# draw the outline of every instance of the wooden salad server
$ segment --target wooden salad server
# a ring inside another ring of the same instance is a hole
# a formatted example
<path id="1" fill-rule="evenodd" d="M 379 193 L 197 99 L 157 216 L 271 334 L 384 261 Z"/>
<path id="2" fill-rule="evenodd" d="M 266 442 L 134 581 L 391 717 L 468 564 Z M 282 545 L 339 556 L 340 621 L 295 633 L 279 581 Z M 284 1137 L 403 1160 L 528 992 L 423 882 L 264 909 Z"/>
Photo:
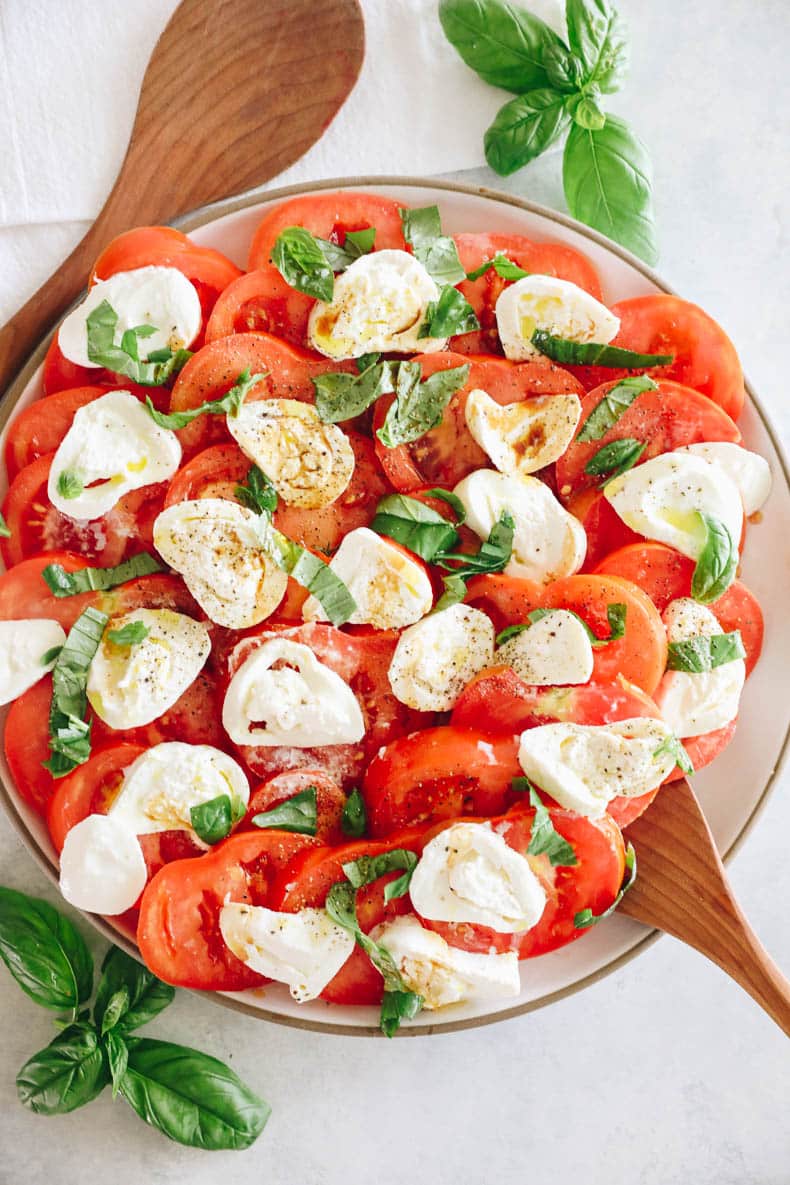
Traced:
<path id="1" fill-rule="evenodd" d="M 627 829 L 625 837 L 633 842 L 637 857 L 638 877 L 617 908 L 632 918 L 678 938 L 714 961 L 754 999 L 790 1037 L 790 983 L 777 968 L 752 930 L 732 894 L 725 871 L 696 795 L 687 781 L 683 780 L 665 786 L 646 812 Z"/>
<path id="2" fill-rule="evenodd" d="M 195 208 L 263 184 L 297 160 L 317 140 L 352 90 L 364 56 L 364 21 L 357 0 L 182 0 L 157 42 L 145 73 L 128 149 L 114 187 L 92 227 L 63 264 L 0 331 L 0 393 L 4 391 L 28 355 L 84 287 L 93 260 L 112 238 L 130 227 L 168 222 Z"/>

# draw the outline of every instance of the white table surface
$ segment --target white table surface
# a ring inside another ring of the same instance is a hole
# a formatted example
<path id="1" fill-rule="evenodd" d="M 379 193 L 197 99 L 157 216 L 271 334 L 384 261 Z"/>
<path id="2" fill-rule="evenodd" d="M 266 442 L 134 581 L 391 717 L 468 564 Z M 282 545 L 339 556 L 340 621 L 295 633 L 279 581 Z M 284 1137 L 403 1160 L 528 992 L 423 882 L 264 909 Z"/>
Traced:
<path id="1" fill-rule="evenodd" d="M 18 1066 L 52 1035 L 48 1015 L 24 998 L 0 968 L 0 1183 L 76 1185 L 105 1178 L 117 1185 L 157 1185 L 264 1182 L 268 1185 L 398 1185 L 415 1180 L 433 1185 L 546 1182 L 562 1185 L 786 1185 L 790 1177 L 790 1045 L 775 1026 L 716 968 L 666 937 L 635 961 L 596 985 L 549 1008 L 493 1027 L 435 1038 L 388 1042 L 314 1035 L 253 1021 L 183 992 L 149 1033 L 196 1045 L 228 1061 L 271 1102 L 274 1112 L 263 1138 L 247 1153 L 201 1153 L 171 1145 L 106 1093 L 97 1102 L 69 1116 L 42 1120 L 17 1105 L 13 1077 Z M 620 0 L 631 24 L 634 66 L 627 89 L 612 105 L 632 119 L 652 149 L 662 241 L 661 271 L 674 286 L 718 317 L 734 337 L 749 375 L 787 441 L 790 418 L 786 379 L 790 298 L 787 217 L 790 6 L 783 0 Z M 781 780 L 755 828 L 730 867 L 734 887 L 760 935 L 781 965 L 790 970 L 789 770 Z M 55 900 L 53 892 L 10 828 L 0 819 L 0 881 Z M 563 208 L 556 155 L 499 186 Z M 453 175 L 492 184 L 494 177 L 481 169 Z M 52 231 L 52 265 L 64 238 Z"/>

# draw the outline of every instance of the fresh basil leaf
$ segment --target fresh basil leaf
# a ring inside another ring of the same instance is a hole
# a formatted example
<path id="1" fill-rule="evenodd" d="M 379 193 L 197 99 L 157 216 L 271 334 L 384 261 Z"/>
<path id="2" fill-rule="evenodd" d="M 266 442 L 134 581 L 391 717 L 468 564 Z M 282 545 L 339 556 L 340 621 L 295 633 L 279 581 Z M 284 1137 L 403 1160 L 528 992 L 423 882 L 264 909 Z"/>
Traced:
<path id="1" fill-rule="evenodd" d="M 609 114 L 602 129 L 592 130 L 573 123 L 565 145 L 563 164 L 563 182 L 566 199 L 571 215 L 626 247 L 649 264 L 654 264 L 658 256 L 652 197 L 652 171 L 646 147 L 621 118 Z"/>
<path id="2" fill-rule="evenodd" d="M 368 227 L 355 231 L 346 231 L 344 245 L 346 250 L 350 250 L 352 254 L 355 253 L 357 257 L 371 252 L 375 243 L 376 231 L 376 227 Z"/>
<path id="3" fill-rule="evenodd" d="M 57 481 L 57 491 L 59 495 L 65 499 L 70 500 L 75 499 L 81 495 L 84 489 L 84 485 L 78 474 L 67 471 L 62 471 L 59 475 Z"/>
<path id="4" fill-rule="evenodd" d="M 202 841 L 213 846 L 228 836 L 236 822 L 246 814 L 246 808 L 237 798 L 228 794 L 221 794 L 212 799 L 190 807 L 190 820 L 193 830 Z"/>
<path id="5" fill-rule="evenodd" d="M 692 577 L 691 594 L 695 600 L 707 604 L 717 600 L 729 587 L 735 578 L 739 557 L 737 541 L 733 539 L 724 523 L 712 516 L 702 513 L 698 513 L 705 533 L 705 541 L 696 563 Z"/>
<path id="6" fill-rule="evenodd" d="M 150 554 L 144 552 L 136 555 L 116 566 L 104 568 L 87 567 L 69 574 L 59 563 L 49 564 L 42 570 L 41 575 L 53 595 L 58 598 L 68 597 L 91 591 L 106 591 L 145 575 L 163 571 L 163 565 Z"/>
<path id="7" fill-rule="evenodd" d="M 125 331 L 119 345 L 114 342 L 119 315 L 105 299 L 86 317 L 87 353 L 91 361 L 116 373 L 130 378 L 138 384 L 148 386 L 161 386 L 175 373 L 179 372 L 192 355 L 191 351 L 184 349 L 173 350 L 166 348 L 150 352 L 146 360 L 140 360 L 139 340 L 150 336 L 157 331 L 154 326 L 144 325 Z"/>
<path id="8" fill-rule="evenodd" d="M 605 638 L 599 638 L 583 618 L 573 610 L 565 610 L 578 620 L 587 634 L 593 649 L 600 648 L 622 638 L 625 634 L 627 611 L 627 604 L 616 602 L 607 604 L 607 620 L 610 632 L 609 637 Z M 529 624 L 533 624 L 545 617 L 560 611 L 555 608 L 539 608 L 528 613 Z M 509 636 L 522 631 L 527 626 L 515 626 L 510 628 L 513 632 Z M 497 645 L 501 644 L 499 640 L 508 630 L 504 630 L 497 639 Z"/>
<path id="9" fill-rule="evenodd" d="M 530 803 L 536 811 L 531 830 L 527 854 L 532 855 L 546 854 L 552 866 L 573 866 L 579 864 L 574 849 L 571 844 L 562 837 L 553 825 L 550 814 L 535 788 L 530 785 L 529 792 Z"/>
<path id="10" fill-rule="evenodd" d="M 625 29 L 617 11 L 608 0 L 566 0 L 566 17 L 569 44 L 574 55 L 583 67 L 582 81 L 587 84 L 596 84 L 603 93 L 612 93 L 620 88 L 628 66 L 628 49 Z"/>
<path id="11" fill-rule="evenodd" d="M 441 289 L 439 300 L 428 304 L 423 322 L 418 333 L 418 340 L 425 338 L 448 338 L 458 334 L 463 334 L 480 329 L 480 324 L 474 311 L 465 297 L 457 288 L 447 285 Z"/>
<path id="12" fill-rule="evenodd" d="M 359 258 L 372 250 L 375 240 L 376 231 L 373 226 L 357 231 L 346 232 L 343 247 L 328 240 L 316 237 L 316 241 L 333 272 L 342 272 Z"/>
<path id="13" fill-rule="evenodd" d="M 111 1029 L 115 1027 L 122 1014 L 128 1010 L 129 1000 L 129 991 L 125 985 L 120 987 L 112 994 L 107 1003 L 102 1019 L 100 1030 L 100 1034 L 103 1038 Z"/>
<path id="14" fill-rule="evenodd" d="M 239 375 L 234 384 L 223 397 L 203 403 L 196 407 L 167 414 L 159 412 L 154 406 L 149 397 L 146 398 L 146 407 L 152 419 L 161 427 L 172 430 L 181 429 L 203 414 L 236 416 L 243 402 L 254 386 L 267 377 L 267 372 L 251 374 L 248 366 Z"/>
<path id="15" fill-rule="evenodd" d="M 525 630 L 529 628 L 530 623 L 522 623 L 508 626 L 498 633 L 495 639 L 495 645 L 499 647 L 512 638 L 517 636 Z M 519 788 L 524 789 L 524 787 Z"/>
<path id="16" fill-rule="evenodd" d="M 578 126 L 584 129 L 599 130 L 603 127 L 606 121 L 606 114 L 599 105 L 598 100 L 599 96 L 591 92 L 568 96 L 565 100 L 565 107 L 567 112 Z"/>
<path id="17" fill-rule="evenodd" d="M 11 531 L 7 524 L 5 519 L 2 513 L 0 513 L 0 537 L 7 538 L 11 538 Z"/>
<path id="18" fill-rule="evenodd" d="M 519 96 L 502 107 L 485 133 L 484 146 L 487 164 L 499 175 L 508 176 L 539 156 L 558 138 L 569 124 L 569 115 L 563 94 L 551 88 L 541 88 Z"/>
<path id="19" fill-rule="evenodd" d="M 257 513 L 266 514 L 272 514 L 277 507 L 278 501 L 277 491 L 268 476 L 256 465 L 252 465 L 247 474 L 245 484 L 235 485 L 234 494 L 242 505 Z"/>
<path id="20" fill-rule="evenodd" d="M 42 666 L 47 667 L 54 663 L 62 650 L 62 646 L 58 645 L 51 648 L 43 654 L 40 661 Z"/>
<path id="21" fill-rule="evenodd" d="M 169 1006 L 175 996 L 175 989 L 157 978 L 141 963 L 116 947 L 111 947 L 105 956 L 93 1009 L 94 1022 L 102 1033 L 108 1032 L 111 1027 L 121 1033 L 126 1034 L 147 1023 Z M 120 993 L 126 993 L 127 1005 L 117 1016 L 112 1026 L 106 1021 L 112 1000 L 117 999 Z"/>
<path id="22" fill-rule="evenodd" d="M 150 631 L 141 621 L 137 620 L 129 622 L 119 629 L 109 631 L 107 635 L 109 641 L 116 645 L 129 647 L 139 644 L 147 638 Z"/>
<path id="23" fill-rule="evenodd" d="M 503 254 L 497 253 L 493 258 L 488 260 L 475 270 L 468 272 L 466 278 L 470 281 L 477 280 L 492 268 L 502 278 L 514 281 L 526 277 L 530 274 Z"/>
<path id="24" fill-rule="evenodd" d="M 380 1019 L 380 1027 L 385 1036 L 392 1037 L 398 1029 L 403 1019 L 411 1019 L 420 1012 L 424 999 L 418 994 L 411 991 L 398 989 L 384 992 L 381 1008 Z"/>
<path id="25" fill-rule="evenodd" d="M 635 375 L 621 380 L 606 393 L 587 418 L 578 433 L 576 439 L 585 442 L 601 439 L 615 424 L 642 392 L 658 390 L 658 385 L 649 375 Z"/>
<path id="26" fill-rule="evenodd" d="M 378 438 L 389 449 L 416 440 L 442 422 L 444 410 L 454 394 L 468 383 L 470 364 L 435 372 L 421 383 L 421 364 L 414 362 L 401 362 L 398 368 L 395 391 L 395 399 L 388 410 L 384 423 L 377 433 Z"/>
<path id="27" fill-rule="evenodd" d="M 678 737 L 671 735 L 664 739 L 653 753 L 653 759 L 657 760 L 666 753 L 673 757 L 678 768 L 688 775 L 695 772 L 690 756 Z"/>
<path id="28" fill-rule="evenodd" d="M 323 421 L 335 423 L 350 419 L 361 414 L 377 400 L 380 395 L 393 390 L 393 377 L 397 370 L 397 364 L 386 362 L 372 363 L 355 375 L 341 372 L 324 374 L 312 378 L 315 394 L 316 411 Z"/>
<path id="29" fill-rule="evenodd" d="M 20 988 L 37 1004 L 57 1011 L 76 1010 L 92 994 L 93 974 L 93 960 L 83 938 L 69 920 L 46 902 L 5 887 L 0 887 L 0 956 Z"/>
<path id="30" fill-rule="evenodd" d="M 595 914 L 588 908 L 576 913 L 574 917 L 574 926 L 578 929 L 584 929 L 596 924 L 612 914 L 617 908 L 625 894 L 633 885 L 637 877 L 637 870 L 636 855 L 633 845 L 629 842 L 625 855 L 625 875 L 623 883 L 615 899 L 609 907 L 599 915 Z"/>
<path id="31" fill-rule="evenodd" d="M 418 209 L 401 209 L 400 213 L 404 238 L 412 247 L 415 256 L 424 266 L 434 280 L 441 285 L 454 285 L 465 279 L 466 273 L 460 262 L 456 244 L 451 237 L 442 235 L 438 207 L 432 206 Z"/>
<path id="32" fill-rule="evenodd" d="M 331 624 L 338 626 L 348 621 L 357 609 L 356 602 L 345 584 L 326 563 L 272 527 L 270 522 L 263 520 L 261 538 L 262 545 L 278 566 L 312 594 L 319 601 Z"/>
<path id="33" fill-rule="evenodd" d="M 90 1024 L 82 1022 L 69 1025 L 44 1048 L 27 1061 L 18 1074 L 16 1081 L 18 1095 L 22 1104 L 38 1114 L 51 1115 L 67 1113 L 94 1100 L 109 1081 L 108 1067 L 97 1034 Z"/>
<path id="34" fill-rule="evenodd" d="M 444 592 L 434 608 L 434 613 L 453 606 L 463 600 L 466 592 L 466 581 L 474 575 L 501 572 L 511 560 L 515 521 L 509 511 L 504 511 L 492 528 L 487 539 L 482 543 L 477 553 L 470 555 L 462 553 L 443 552 L 435 557 L 435 561 L 449 572 L 443 579 Z"/>
<path id="35" fill-rule="evenodd" d="M 584 472 L 589 475 L 596 476 L 606 474 L 605 485 L 609 481 L 632 468 L 639 460 L 647 448 L 647 444 L 634 438 L 625 437 L 610 442 L 595 453 L 587 462 L 584 467 Z"/>
<path id="36" fill-rule="evenodd" d="M 447 519 L 422 502 L 406 495 L 388 495 L 379 501 L 375 515 L 370 525 L 371 529 L 394 540 L 430 563 L 439 554 L 457 546 L 460 540 L 457 530 Z"/>
<path id="37" fill-rule="evenodd" d="M 543 64 L 546 74 L 548 85 L 557 90 L 567 93 L 576 93 L 581 89 L 583 80 L 583 68 L 582 64 L 563 42 L 558 40 L 545 48 L 542 55 Z"/>
<path id="38" fill-rule="evenodd" d="M 533 788 L 530 779 L 525 776 L 516 776 L 511 779 L 511 788 L 514 792 L 521 793 L 530 792 Z M 527 627 L 519 627 L 523 629 Z"/>
<path id="39" fill-rule="evenodd" d="M 85 609 L 70 630 L 52 672 L 53 689 L 49 725 L 49 745 L 51 757 L 44 765 L 55 778 L 60 778 L 87 760 L 90 754 L 90 724 L 84 720 L 87 707 L 86 687 L 90 664 L 99 646 L 109 618 L 106 614 L 91 607 Z"/>
<path id="40" fill-rule="evenodd" d="M 433 609 L 431 613 L 437 613 L 449 608 L 463 601 L 466 594 L 466 576 L 459 574 L 451 574 L 443 577 L 443 592 Z"/>
<path id="41" fill-rule="evenodd" d="M 380 358 L 380 353 L 373 353 L 363 354 L 356 359 L 356 362 L 358 373 L 362 373 L 378 362 Z"/>
<path id="42" fill-rule="evenodd" d="M 532 334 L 531 341 L 542 354 L 562 364 L 571 365 L 585 365 L 633 369 L 641 367 L 657 366 L 671 363 L 674 359 L 674 355 L 644 354 L 602 343 L 586 342 L 577 342 L 552 335 L 543 330 L 537 329 Z"/>
<path id="43" fill-rule="evenodd" d="M 216 1059 L 191 1048 L 146 1038 L 129 1041 L 128 1064 L 120 1083 L 120 1093 L 144 1121 L 178 1143 L 209 1150 L 231 1149 L 237 1150 L 249 1147 L 261 1133 L 270 1115 L 270 1107 L 246 1086 L 231 1069 Z"/>
<path id="44" fill-rule="evenodd" d="M 360 790 L 355 787 L 349 794 L 341 816 L 341 828 L 344 834 L 353 838 L 358 838 L 364 836 L 367 826 L 367 815 L 365 802 Z"/>
<path id="45" fill-rule="evenodd" d="M 404 896 L 408 889 L 411 878 L 418 861 L 416 853 L 410 850 L 398 848 L 375 856 L 363 856 L 342 866 L 345 875 L 353 887 L 357 889 L 378 879 L 391 871 L 404 870 L 404 875 L 386 885 L 384 891 L 385 904 L 394 899 Z"/>
<path id="46" fill-rule="evenodd" d="M 277 237 L 271 255 L 272 262 L 288 284 L 297 290 L 320 301 L 328 303 L 332 301 L 334 293 L 334 278 L 333 269 L 321 244 L 309 231 L 302 227 L 293 226 L 284 229 Z"/>
<path id="47" fill-rule="evenodd" d="M 466 510 L 463 503 L 459 497 L 452 492 L 439 487 L 435 487 L 425 491 L 426 495 L 440 500 L 447 503 L 452 509 L 456 517 L 456 526 L 462 525 L 466 520 Z"/>
<path id="48" fill-rule="evenodd" d="M 112 1097 L 116 1098 L 120 1090 L 120 1086 L 128 1065 L 128 1047 L 123 1035 L 119 1033 L 117 1029 L 112 1029 L 102 1038 L 112 1085 Z"/>
<path id="49" fill-rule="evenodd" d="M 547 85 L 548 80 L 543 60 L 548 51 L 554 49 L 567 55 L 568 51 L 559 37 L 539 18 L 521 7 L 498 0 L 439 0 L 439 17 L 445 35 L 467 65 L 489 84 L 520 94 Z"/>
<path id="50" fill-rule="evenodd" d="M 729 633 L 710 636 L 698 635 L 683 641 L 669 643 L 667 669 L 695 673 L 708 672 L 720 666 L 746 657 L 740 631 L 736 629 Z"/>
<path id="51" fill-rule="evenodd" d="M 270 810 L 255 815 L 252 819 L 253 824 L 261 828 L 272 828 L 295 833 L 315 836 L 317 828 L 317 791 L 315 786 L 310 786 Z"/>

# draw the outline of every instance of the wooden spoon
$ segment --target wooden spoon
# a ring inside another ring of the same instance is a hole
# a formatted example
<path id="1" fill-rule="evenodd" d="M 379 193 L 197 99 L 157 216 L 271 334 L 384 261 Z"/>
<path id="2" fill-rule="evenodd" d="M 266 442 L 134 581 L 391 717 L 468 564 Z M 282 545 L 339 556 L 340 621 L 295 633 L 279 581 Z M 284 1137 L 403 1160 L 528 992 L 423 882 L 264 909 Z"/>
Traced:
<path id="1" fill-rule="evenodd" d="M 750 927 L 733 896 L 712 835 L 692 787 L 684 780 L 665 786 L 647 811 L 626 830 L 637 853 L 638 875 L 632 889 L 624 896 L 619 910 L 635 919 L 672 935 L 704 954 L 741 985 L 790 1037 L 790 983 L 777 968 Z"/>
<path id="2" fill-rule="evenodd" d="M 0 392 L 4 391 L 28 354 L 81 291 L 96 255 L 115 235 L 131 227 L 170 221 L 195 208 L 263 184 L 298 159 L 320 136 L 355 85 L 364 55 L 364 22 L 357 0 L 183 0 L 158 40 L 145 73 L 130 142 L 117 181 L 95 223 L 65 262 L 0 332 Z"/>

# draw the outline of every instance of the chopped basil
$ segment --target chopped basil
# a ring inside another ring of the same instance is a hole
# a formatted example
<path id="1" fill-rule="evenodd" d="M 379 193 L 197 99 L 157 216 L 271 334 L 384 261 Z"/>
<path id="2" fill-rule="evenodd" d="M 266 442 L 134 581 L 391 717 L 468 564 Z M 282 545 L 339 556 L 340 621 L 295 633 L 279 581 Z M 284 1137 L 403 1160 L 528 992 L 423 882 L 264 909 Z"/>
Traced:
<path id="1" fill-rule="evenodd" d="M 439 300 L 428 304 L 423 322 L 418 333 L 418 340 L 425 338 L 445 338 L 478 330 L 480 326 L 478 319 L 472 307 L 464 296 L 457 288 L 447 285 L 441 289 Z"/>
<path id="2" fill-rule="evenodd" d="M 277 507 L 278 499 L 277 492 L 272 482 L 261 470 L 257 465 L 252 465 L 247 474 L 245 483 L 236 485 L 234 490 L 234 494 L 241 504 L 254 512 L 264 514 L 272 514 Z"/>
<path id="3" fill-rule="evenodd" d="M 355 375 L 341 372 L 328 373 L 312 378 L 315 394 L 315 404 L 318 415 L 325 422 L 341 422 L 361 414 L 377 400 L 380 395 L 393 390 L 393 376 L 397 368 L 397 363 L 372 361 Z M 367 359 L 376 359 L 376 355 L 366 355 Z"/>
<path id="4" fill-rule="evenodd" d="M 459 497 L 452 492 L 439 487 L 435 487 L 425 491 L 426 495 L 438 499 L 447 503 L 452 509 L 455 514 L 457 520 L 456 525 L 462 525 L 466 520 L 466 510 L 463 503 Z"/>
<path id="5" fill-rule="evenodd" d="M 375 227 L 368 227 L 361 230 L 346 232 L 344 242 L 342 246 L 321 238 L 315 238 L 334 273 L 341 272 L 362 256 L 371 252 L 375 241 L 376 231 Z"/>
<path id="6" fill-rule="evenodd" d="M 190 820 L 193 830 L 202 841 L 213 846 L 228 836 L 235 824 L 246 814 L 246 806 L 238 797 L 227 794 L 220 794 L 215 798 L 190 807 Z"/>
<path id="7" fill-rule="evenodd" d="M 693 599 L 706 604 L 717 600 L 733 582 L 736 574 L 739 556 L 737 542 L 733 539 L 724 523 L 712 516 L 698 512 L 705 532 L 705 542 L 696 563 L 692 578 L 691 591 Z"/>
<path id="8" fill-rule="evenodd" d="M 601 448 L 584 466 L 584 472 L 589 475 L 594 476 L 606 475 L 603 485 L 633 467 L 639 460 L 646 449 L 647 444 L 636 439 L 627 437 L 612 441 Z"/>
<path id="9" fill-rule="evenodd" d="M 435 372 L 421 383 L 421 364 L 414 362 L 401 362 L 398 367 L 395 388 L 395 399 L 388 411 L 384 423 L 377 433 L 378 438 L 389 449 L 415 440 L 441 423 L 444 410 L 454 393 L 463 388 L 469 379 L 470 364 Z"/>
<path id="10" fill-rule="evenodd" d="M 404 495 L 394 494 L 381 499 L 377 507 L 376 514 L 370 525 L 371 529 L 396 541 L 428 562 L 432 561 L 441 553 L 448 552 L 460 542 L 458 532 L 450 522 L 437 512 L 419 500 Z"/>
<path id="11" fill-rule="evenodd" d="M 90 757 L 90 724 L 84 720 L 87 704 L 86 686 L 90 664 L 99 646 L 109 618 L 106 614 L 90 607 L 85 609 L 70 630 L 52 673 L 53 689 L 49 723 L 49 747 L 51 756 L 43 765 L 56 778 L 64 776 Z"/>
<path id="12" fill-rule="evenodd" d="M 295 833 L 315 836 L 317 828 L 317 789 L 312 784 L 285 801 L 267 811 L 256 814 L 251 820 L 254 825 L 261 828 L 272 828 Z"/>
<path id="13" fill-rule="evenodd" d="M 437 205 L 423 208 L 400 210 L 403 233 L 406 240 L 412 247 L 415 256 L 425 267 L 434 280 L 441 285 L 455 285 L 466 278 L 466 273 L 460 262 L 456 245 L 452 238 L 442 234 L 439 211 Z"/>
<path id="14" fill-rule="evenodd" d="M 164 348 L 150 353 L 144 361 L 140 359 L 139 342 L 157 332 L 155 326 L 143 325 L 128 330 L 123 333 L 120 345 L 114 344 L 119 314 L 105 299 L 86 318 L 87 340 L 87 354 L 91 361 L 115 373 L 123 375 L 143 386 L 160 386 L 181 369 L 192 355 L 189 350 Z"/>
<path id="15" fill-rule="evenodd" d="M 698 635 L 680 642 L 669 643 L 667 669 L 692 673 L 703 673 L 733 661 L 745 658 L 746 654 L 739 629 L 729 633 L 709 636 Z"/>
<path id="16" fill-rule="evenodd" d="M 515 521 L 506 509 L 492 528 L 487 539 L 483 541 L 477 553 L 470 555 L 462 553 L 443 553 L 435 558 L 437 563 L 449 572 L 444 578 L 444 592 L 434 608 L 433 613 L 445 609 L 463 600 L 466 592 L 466 581 L 473 576 L 501 572 L 511 560 Z M 454 567 L 455 562 L 461 566 Z"/>
<path id="17" fill-rule="evenodd" d="M 51 593 L 58 598 L 68 597 L 91 591 L 105 591 L 145 575 L 163 571 L 163 566 L 151 554 L 143 552 L 136 555 L 116 566 L 104 568 L 88 567 L 69 573 L 59 564 L 50 564 L 43 569 L 41 574 Z"/>
<path id="18" fill-rule="evenodd" d="M 63 647 L 59 645 L 51 648 L 43 654 L 40 661 L 42 666 L 48 666 L 55 662 Z"/>
<path id="19" fill-rule="evenodd" d="M 338 627 L 348 621 L 357 609 L 356 602 L 345 584 L 332 570 L 328 564 L 275 529 L 267 517 L 262 517 L 261 543 L 278 567 L 311 593 L 319 601 L 330 623 Z"/>
<path id="20" fill-rule="evenodd" d="M 321 243 L 305 227 L 293 226 L 284 229 L 277 237 L 271 255 L 272 262 L 289 285 L 299 291 L 320 301 L 331 302 L 334 294 L 334 280 L 333 267 L 327 256 Z"/>
<path id="21" fill-rule="evenodd" d="M 686 774 L 691 774 L 695 772 L 690 756 L 678 737 L 671 735 L 664 739 L 652 754 L 654 760 L 658 760 L 663 754 L 668 754 L 674 757 L 676 765 Z"/>
<path id="22" fill-rule="evenodd" d="M 561 611 L 568 612 L 580 622 L 588 636 L 592 648 L 599 648 L 624 637 L 626 626 L 627 604 L 616 602 L 607 604 L 607 620 L 610 632 L 609 637 L 605 638 L 599 638 L 585 621 L 578 614 L 571 610 L 560 610 L 556 608 L 540 608 L 532 611 L 528 614 L 529 624 L 534 624 L 538 621 L 550 615 Z M 498 645 L 528 628 L 527 624 L 509 626 L 497 636 L 496 643 Z"/>
<path id="23" fill-rule="evenodd" d="M 553 825 L 550 814 L 535 788 L 529 785 L 530 804 L 536 809 L 531 831 L 527 854 L 532 855 L 546 854 L 552 866 L 573 866 L 579 864 L 574 850 L 571 844 L 562 837 Z"/>
<path id="24" fill-rule="evenodd" d="M 0 537 L 7 538 L 11 538 L 11 531 L 7 524 L 5 519 L 2 513 L 0 513 Z"/>
<path id="25" fill-rule="evenodd" d="M 543 355 L 561 364 L 568 365 L 584 365 L 623 368 L 631 369 L 664 365 L 674 361 L 674 355 L 644 354 L 602 343 L 588 342 L 578 342 L 556 336 L 537 328 L 531 336 L 531 342 Z"/>
<path id="26" fill-rule="evenodd" d="M 363 354 L 356 359 L 357 371 L 361 374 L 379 361 L 380 357 L 379 353 L 374 352 L 374 353 Z"/>
<path id="27" fill-rule="evenodd" d="M 139 644 L 147 638 L 150 631 L 142 621 L 136 620 L 127 623 L 119 629 L 109 631 L 107 635 L 109 641 L 116 645 L 130 647 Z"/>
<path id="28" fill-rule="evenodd" d="M 355 788 L 349 794 L 341 816 L 341 828 L 344 834 L 350 837 L 357 838 L 362 837 L 365 833 L 367 825 L 367 816 L 365 802 L 360 790 Z"/>
<path id="29" fill-rule="evenodd" d="M 637 876 L 636 854 L 633 845 L 629 842 L 625 855 L 625 865 L 626 869 L 623 883 L 614 901 L 604 912 L 598 915 L 594 914 L 591 909 L 587 908 L 576 913 L 574 917 L 574 926 L 578 929 L 584 929 L 596 924 L 614 912 L 625 894 L 633 885 Z"/>
<path id="30" fill-rule="evenodd" d="M 62 471 L 59 475 L 56 483 L 58 494 L 65 499 L 70 500 L 78 498 L 82 493 L 84 489 L 84 485 L 78 474 L 67 471 Z"/>
<path id="31" fill-rule="evenodd" d="M 385 852 L 373 857 L 366 855 L 343 865 L 343 870 L 349 882 L 356 889 L 373 882 L 391 871 L 403 870 L 404 875 L 386 885 L 384 891 L 385 902 L 404 896 L 407 891 L 418 860 L 416 853 L 410 850 L 398 848 Z"/>
<path id="32" fill-rule="evenodd" d="M 532 784 L 529 778 L 525 776 L 516 776 L 511 779 L 511 787 L 514 792 L 521 793 L 526 793 L 532 789 Z"/>
<path id="33" fill-rule="evenodd" d="M 152 419 L 161 427 L 173 430 L 181 429 L 203 414 L 236 416 L 244 400 L 252 388 L 266 377 L 266 372 L 252 375 L 248 366 L 239 375 L 234 384 L 222 398 L 205 402 L 194 408 L 167 414 L 159 412 L 154 406 L 149 397 L 146 398 L 146 407 Z"/>
<path id="34" fill-rule="evenodd" d="M 587 418 L 578 433 L 576 439 L 583 442 L 601 439 L 617 422 L 622 415 L 641 393 L 658 389 L 658 384 L 647 375 L 638 375 L 623 379 L 608 391 Z"/>
<path id="35" fill-rule="evenodd" d="M 492 268 L 502 278 L 514 281 L 528 276 L 532 274 L 522 268 L 503 254 L 497 253 L 492 259 L 488 260 L 476 269 L 466 274 L 466 278 L 471 281 L 477 280 Z"/>
<path id="36" fill-rule="evenodd" d="M 423 1002 L 422 997 L 412 991 L 397 989 L 393 990 L 385 990 L 382 1001 L 380 1016 L 380 1027 L 385 1036 L 392 1037 L 399 1027 L 402 1020 L 411 1019 L 420 1011 Z"/>

